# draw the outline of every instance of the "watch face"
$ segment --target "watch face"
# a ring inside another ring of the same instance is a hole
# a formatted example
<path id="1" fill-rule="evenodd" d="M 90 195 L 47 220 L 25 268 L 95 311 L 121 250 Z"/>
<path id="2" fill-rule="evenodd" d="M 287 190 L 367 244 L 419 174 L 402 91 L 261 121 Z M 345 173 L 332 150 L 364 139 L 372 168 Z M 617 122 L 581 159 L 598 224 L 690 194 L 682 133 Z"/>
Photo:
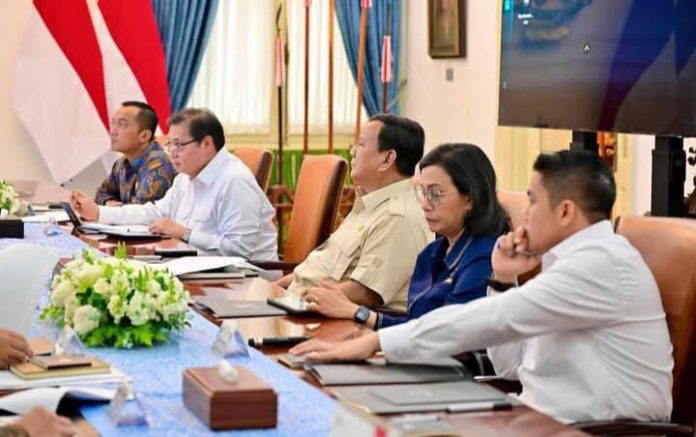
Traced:
<path id="1" fill-rule="evenodd" d="M 369 317 L 370 312 L 368 308 L 364 306 L 360 306 L 356 312 L 354 318 L 355 322 L 362 324 L 366 323 Z"/>

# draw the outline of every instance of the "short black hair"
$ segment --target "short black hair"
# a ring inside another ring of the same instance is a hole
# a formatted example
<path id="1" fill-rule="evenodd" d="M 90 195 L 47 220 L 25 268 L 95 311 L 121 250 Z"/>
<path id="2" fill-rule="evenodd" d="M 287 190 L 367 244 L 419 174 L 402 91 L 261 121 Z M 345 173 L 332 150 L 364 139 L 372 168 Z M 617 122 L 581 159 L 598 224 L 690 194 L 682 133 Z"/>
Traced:
<path id="1" fill-rule="evenodd" d="M 497 197 L 496 189 L 497 179 L 493 166 L 484 152 L 477 145 L 462 143 L 445 143 L 431 150 L 421 161 L 419 166 L 421 170 L 430 166 L 438 166 L 448 174 L 461 195 L 466 195 L 470 198 L 472 206 L 466 218 L 464 224 L 467 230 L 475 235 L 496 237 L 510 230 L 509 220 Z"/>
<path id="2" fill-rule="evenodd" d="M 200 141 L 206 136 L 210 135 L 217 151 L 221 150 L 225 144 L 225 135 L 222 125 L 216 116 L 209 110 L 205 108 L 187 108 L 172 114 L 167 121 L 169 126 L 182 124 L 187 121 L 189 122 L 189 132 L 194 140 Z"/>
<path id="3" fill-rule="evenodd" d="M 548 154 L 539 154 L 532 169 L 540 174 L 542 183 L 548 192 L 551 206 L 556 206 L 561 200 L 568 199 L 574 201 L 579 207 L 589 222 L 594 223 L 611 217 L 611 211 L 616 198 L 616 187 L 612 169 L 595 153 L 582 150 L 565 150 Z"/>
<path id="4" fill-rule="evenodd" d="M 416 166 L 423 156 L 424 149 L 425 135 L 423 128 L 419 123 L 407 118 L 385 113 L 380 113 L 371 117 L 369 121 L 380 121 L 383 125 L 378 134 L 378 147 L 380 151 L 395 150 L 396 154 L 396 166 L 397 170 L 401 175 L 410 177 L 414 175 Z"/>
<path id="5" fill-rule="evenodd" d="M 138 113 L 136 116 L 136 120 L 141 131 L 144 130 L 149 130 L 151 134 L 149 141 L 153 141 L 159 120 L 155 110 L 152 106 L 144 102 L 138 101 L 125 101 L 120 105 L 123 107 L 135 107 L 139 109 Z"/>

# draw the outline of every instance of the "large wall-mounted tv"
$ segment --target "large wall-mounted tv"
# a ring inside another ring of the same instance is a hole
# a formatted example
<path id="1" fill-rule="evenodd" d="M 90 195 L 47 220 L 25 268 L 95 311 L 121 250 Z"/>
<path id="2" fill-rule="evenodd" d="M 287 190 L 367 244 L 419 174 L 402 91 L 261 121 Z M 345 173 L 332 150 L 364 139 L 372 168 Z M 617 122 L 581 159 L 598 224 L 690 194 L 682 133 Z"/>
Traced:
<path id="1" fill-rule="evenodd" d="M 500 125 L 542 127 L 591 131 L 611 131 L 687 137 L 696 137 L 696 0 L 503 0 L 499 105 L 499 121 Z"/>

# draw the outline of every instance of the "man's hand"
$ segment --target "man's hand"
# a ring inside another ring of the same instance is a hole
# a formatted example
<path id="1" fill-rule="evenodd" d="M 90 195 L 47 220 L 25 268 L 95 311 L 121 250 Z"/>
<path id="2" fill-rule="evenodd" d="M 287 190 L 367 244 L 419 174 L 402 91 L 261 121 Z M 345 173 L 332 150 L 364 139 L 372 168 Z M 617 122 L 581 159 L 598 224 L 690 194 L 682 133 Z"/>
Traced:
<path id="1" fill-rule="evenodd" d="M 290 350 L 291 353 L 298 355 L 305 355 L 307 360 L 315 362 L 338 361 L 358 361 L 370 358 L 380 349 L 379 338 L 377 332 L 371 332 L 357 338 L 334 344 L 318 341 L 310 341 L 299 345 Z"/>
<path id="2" fill-rule="evenodd" d="M 287 289 L 292 282 L 294 278 L 294 274 L 290 273 L 290 274 L 285 275 L 273 282 L 273 286 L 274 285 L 278 286 L 284 289 Z"/>
<path id="3" fill-rule="evenodd" d="M 302 295 L 305 300 L 311 303 L 306 308 L 312 311 L 316 311 L 328 317 L 344 319 L 352 319 L 359 306 L 349 300 L 342 290 L 337 284 L 325 280 L 321 280 L 320 287 L 314 287 L 303 292 Z"/>
<path id="4" fill-rule="evenodd" d="M 10 365 L 25 362 L 30 357 L 34 355 L 26 339 L 19 334 L 10 330 L 0 329 L 0 367 L 4 368 Z"/>
<path id="5" fill-rule="evenodd" d="M 156 233 L 165 235 L 181 240 L 185 233 L 187 232 L 187 228 L 179 224 L 173 220 L 169 218 L 165 218 L 158 220 L 151 225 L 150 224 L 149 231 L 152 233 Z"/>
<path id="6" fill-rule="evenodd" d="M 122 202 L 112 199 L 111 200 L 107 200 L 104 204 L 106 206 L 110 206 L 114 207 L 118 206 L 122 206 L 123 204 Z"/>
<path id="7" fill-rule="evenodd" d="M 70 199 L 70 203 L 73 209 L 84 219 L 88 221 L 98 221 L 99 217 L 99 207 L 92 199 L 80 190 L 76 190 L 72 192 Z"/>
<path id="8" fill-rule="evenodd" d="M 48 411 L 42 407 L 35 407 L 13 425 L 23 428 L 32 437 L 66 436 L 67 437 L 76 435 L 76 430 L 69 419 L 57 415 Z"/>
<path id="9" fill-rule="evenodd" d="M 528 249 L 528 239 L 524 227 L 519 227 L 518 229 L 498 238 L 497 242 L 492 254 L 492 265 L 495 279 L 502 282 L 513 283 L 516 281 L 518 275 L 531 270 L 539 264 L 541 257 L 539 254 L 530 253 Z"/>

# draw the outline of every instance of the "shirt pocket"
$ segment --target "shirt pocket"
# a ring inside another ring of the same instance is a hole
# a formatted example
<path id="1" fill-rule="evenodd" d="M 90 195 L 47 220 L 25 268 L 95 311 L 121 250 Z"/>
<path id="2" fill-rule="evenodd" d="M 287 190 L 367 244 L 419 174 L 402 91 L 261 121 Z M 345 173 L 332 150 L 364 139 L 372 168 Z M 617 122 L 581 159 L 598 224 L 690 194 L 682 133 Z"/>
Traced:
<path id="1" fill-rule="evenodd" d="M 361 240 L 359 235 L 351 235 L 343 233 L 331 237 L 331 243 L 321 263 L 321 270 L 332 279 L 336 281 L 340 281 L 353 260 L 357 255 Z"/>
<path id="2" fill-rule="evenodd" d="M 191 217 L 190 222 L 192 226 L 200 226 L 206 224 L 211 221 L 212 211 L 211 207 L 195 207 L 191 213 Z"/>

